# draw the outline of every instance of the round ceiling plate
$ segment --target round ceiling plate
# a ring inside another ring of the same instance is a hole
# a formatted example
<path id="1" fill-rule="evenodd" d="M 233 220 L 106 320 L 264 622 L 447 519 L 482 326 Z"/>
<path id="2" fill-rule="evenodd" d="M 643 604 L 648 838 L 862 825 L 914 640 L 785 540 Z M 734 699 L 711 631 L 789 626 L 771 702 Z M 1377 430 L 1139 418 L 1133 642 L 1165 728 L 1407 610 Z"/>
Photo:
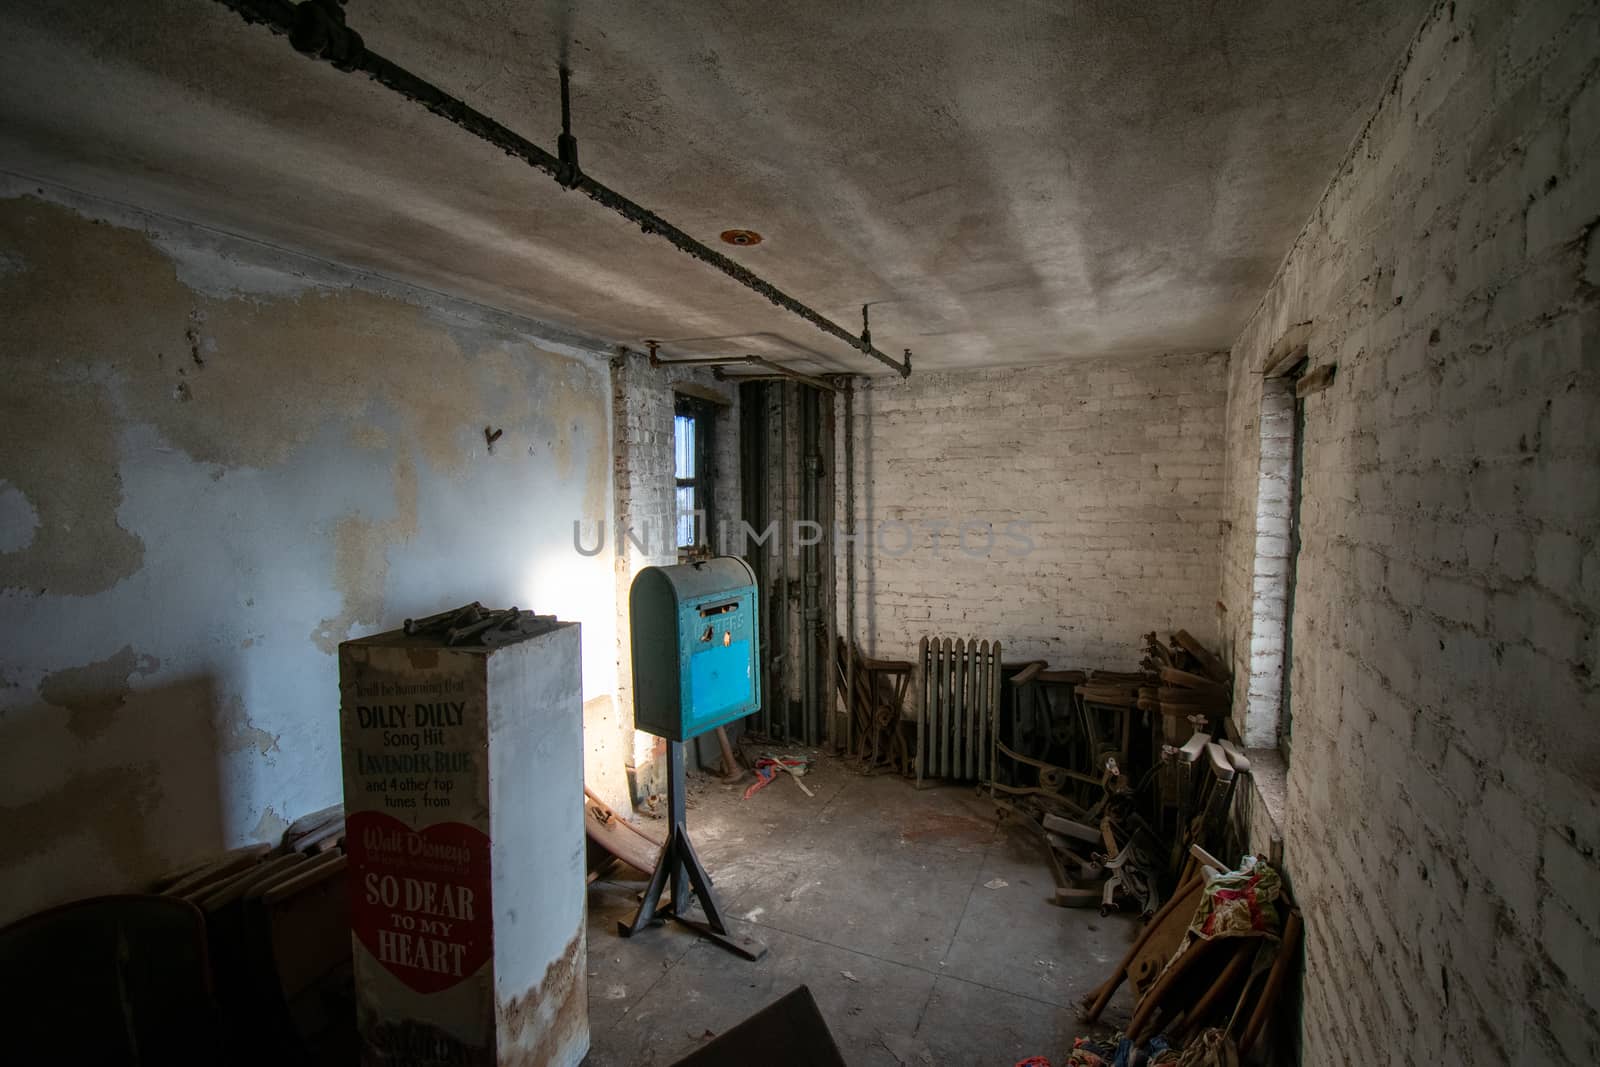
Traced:
<path id="1" fill-rule="evenodd" d="M 726 243 L 738 246 L 752 246 L 760 243 L 763 239 L 759 233 L 748 229 L 731 229 L 723 231 L 720 235 L 721 240 Z"/>

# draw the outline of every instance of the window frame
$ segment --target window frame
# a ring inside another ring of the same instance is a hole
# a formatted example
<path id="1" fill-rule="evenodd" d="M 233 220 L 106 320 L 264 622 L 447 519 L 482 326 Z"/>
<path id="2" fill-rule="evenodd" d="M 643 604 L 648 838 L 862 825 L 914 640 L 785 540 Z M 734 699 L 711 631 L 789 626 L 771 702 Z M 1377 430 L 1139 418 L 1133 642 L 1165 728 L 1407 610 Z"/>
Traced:
<path id="1" fill-rule="evenodd" d="M 673 524 L 675 548 L 680 559 L 700 558 L 711 554 L 711 532 L 715 527 L 716 466 L 715 451 L 717 405 L 709 400 L 678 392 L 674 397 L 674 416 L 672 446 L 674 465 Z M 678 418 L 688 418 L 694 426 L 693 477 L 677 477 Z M 678 499 L 677 490 L 693 488 L 695 507 L 692 513 L 692 537 L 690 545 L 677 544 L 679 524 Z"/>

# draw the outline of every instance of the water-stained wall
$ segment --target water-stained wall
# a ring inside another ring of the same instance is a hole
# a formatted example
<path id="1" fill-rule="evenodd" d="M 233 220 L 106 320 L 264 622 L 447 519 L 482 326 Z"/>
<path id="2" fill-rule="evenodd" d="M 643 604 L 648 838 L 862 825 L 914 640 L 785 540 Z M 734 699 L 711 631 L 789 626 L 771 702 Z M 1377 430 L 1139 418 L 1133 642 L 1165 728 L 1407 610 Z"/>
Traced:
<path id="1" fill-rule="evenodd" d="M 340 641 L 473 599 L 555 613 L 582 622 L 591 783 L 620 804 L 627 736 L 616 719 L 613 557 L 574 551 L 573 520 L 611 515 L 610 384 L 605 358 L 524 320 L 202 231 L 12 185 L 0 190 L 0 581 L 0 745 L 7 773 L 0 777 L 0 921 L 80 895 L 129 888 L 211 848 L 276 837 L 289 819 L 340 799 L 335 648 Z"/>

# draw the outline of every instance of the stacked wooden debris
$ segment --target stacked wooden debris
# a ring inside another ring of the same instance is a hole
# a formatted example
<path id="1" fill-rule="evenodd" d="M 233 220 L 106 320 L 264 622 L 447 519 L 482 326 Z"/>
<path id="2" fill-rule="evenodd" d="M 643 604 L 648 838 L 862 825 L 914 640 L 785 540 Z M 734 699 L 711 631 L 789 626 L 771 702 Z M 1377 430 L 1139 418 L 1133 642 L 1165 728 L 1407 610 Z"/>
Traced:
<path id="1" fill-rule="evenodd" d="M 1150 683 L 1150 677 L 1143 673 L 1119 672 L 1098 669 L 1091 672 L 1085 681 L 1077 687 L 1078 695 L 1086 702 L 1115 707 L 1137 707 L 1140 689 Z"/>
<path id="2" fill-rule="evenodd" d="M 1158 883 L 1166 857 L 1163 843 L 1136 809 L 1136 789 L 1120 769 L 1116 750 L 1100 750 L 1098 776 L 1030 759 L 997 742 L 997 750 L 1020 771 L 1036 774 L 1036 784 L 991 783 L 1000 818 L 1029 834 L 1045 855 L 1056 887 L 1049 902 L 1062 907 L 1098 907 L 1103 915 L 1126 907 L 1148 916 L 1160 903 Z M 1094 801 L 1080 804 L 1081 791 L 1066 792 L 1067 784 L 1093 785 Z"/>
<path id="3" fill-rule="evenodd" d="M 1164 754 L 1166 775 L 1162 787 L 1167 810 L 1175 817 L 1168 823 L 1176 827 L 1167 872 L 1181 883 L 1194 869 L 1194 853 L 1196 849 L 1212 852 L 1227 851 L 1233 808 L 1240 780 L 1250 772 L 1251 762 L 1236 744 L 1224 737 L 1195 731 L 1181 748 L 1168 748 Z"/>
<path id="4" fill-rule="evenodd" d="M 1223 1044 L 1242 1058 L 1264 1041 L 1282 992 L 1297 962 L 1303 928 L 1300 912 L 1277 883 L 1277 874 L 1257 857 L 1246 857 L 1238 871 L 1226 871 L 1212 856 L 1195 849 L 1196 867 L 1165 906 L 1153 916 L 1109 977 L 1084 998 L 1083 1020 L 1096 1021 L 1124 980 L 1134 985 L 1135 1007 L 1125 1035 L 1136 1045 L 1150 1035 L 1163 1033 L 1178 1048 L 1194 1043 Z M 1218 899 L 1251 917 L 1233 924 L 1216 922 Z M 1257 900 L 1257 892 L 1270 884 L 1273 891 Z"/>
<path id="5" fill-rule="evenodd" d="M 284 831 L 279 851 L 286 853 L 300 853 L 311 857 L 344 847 L 345 831 L 343 804 L 336 804 L 299 818 Z"/>
<path id="6" fill-rule="evenodd" d="M 1231 681 L 1225 664 L 1184 629 L 1172 634 L 1170 644 L 1162 644 L 1153 631 L 1145 635 L 1146 655 L 1140 663 L 1146 673 L 1136 692 L 1136 706 L 1142 710 L 1161 713 L 1176 718 L 1201 717 L 1212 720 L 1227 714 L 1231 700 Z"/>
<path id="7" fill-rule="evenodd" d="M 837 739 L 846 743 L 848 755 L 860 758 L 869 770 L 882 768 L 907 776 L 914 774 L 913 761 L 916 749 L 916 722 L 906 717 L 905 711 L 908 689 L 917 665 L 909 661 L 877 659 L 863 655 L 858 647 L 853 650 L 841 636 L 834 659 L 836 692 L 850 721 L 844 738 Z"/>
<path id="8" fill-rule="evenodd" d="M 203 914 L 216 995 L 233 1061 L 241 1064 L 289 1062 L 349 1062 L 355 1056 L 348 878 L 343 808 L 337 804 L 295 820 L 276 848 L 264 843 L 232 849 L 162 878 L 153 889 L 160 894 L 189 901 Z"/>

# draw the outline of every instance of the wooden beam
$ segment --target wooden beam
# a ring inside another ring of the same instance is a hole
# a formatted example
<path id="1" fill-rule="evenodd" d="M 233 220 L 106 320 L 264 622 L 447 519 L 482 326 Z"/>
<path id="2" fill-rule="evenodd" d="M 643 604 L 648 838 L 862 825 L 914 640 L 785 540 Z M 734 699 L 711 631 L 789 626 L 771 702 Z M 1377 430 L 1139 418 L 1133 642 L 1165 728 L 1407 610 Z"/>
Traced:
<path id="1" fill-rule="evenodd" d="M 1280 377 L 1289 373 L 1306 358 L 1312 323 L 1307 321 L 1289 327 L 1273 346 L 1266 359 L 1262 372 L 1264 377 Z"/>
<path id="2" fill-rule="evenodd" d="M 1320 366 L 1306 373 L 1297 380 L 1295 391 L 1297 398 L 1302 398 L 1327 389 L 1332 383 L 1336 375 L 1336 364 L 1331 363 Z"/>

